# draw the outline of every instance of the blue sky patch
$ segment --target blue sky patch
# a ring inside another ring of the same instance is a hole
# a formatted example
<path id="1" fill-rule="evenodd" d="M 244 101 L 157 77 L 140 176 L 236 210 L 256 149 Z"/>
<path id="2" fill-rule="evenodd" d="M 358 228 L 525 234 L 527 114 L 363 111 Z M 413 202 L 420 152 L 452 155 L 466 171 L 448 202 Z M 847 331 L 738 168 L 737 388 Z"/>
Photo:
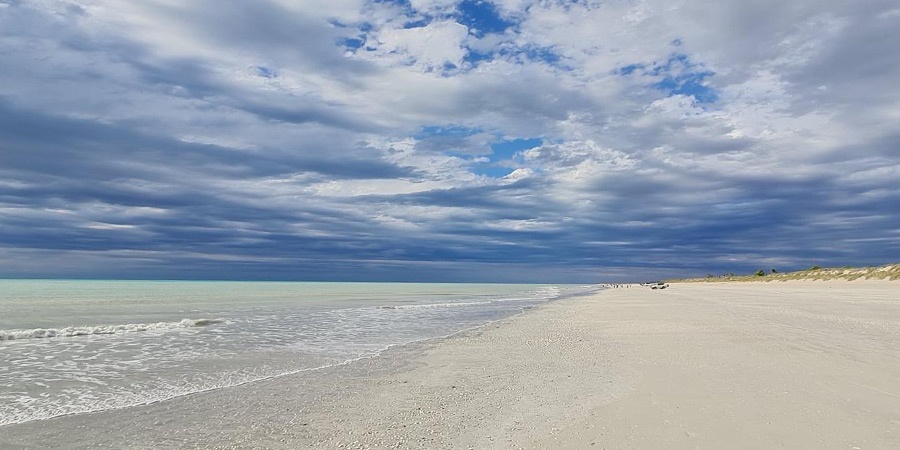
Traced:
<path id="1" fill-rule="evenodd" d="M 518 139 L 506 140 L 492 144 L 491 146 L 492 152 L 489 159 L 493 162 L 510 159 L 517 153 L 521 151 L 530 149 L 542 145 L 544 140 L 541 138 L 520 138 Z"/>
<path id="2" fill-rule="evenodd" d="M 494 58 L 494 52 L 481 52 L 470 48 L 467 54 L 464 56 L 463 61 L 471 64 L 476 67 L 480 62 L 487 61 L 492 61 Z"/>
<path id="3" fill-rule="evenodd" d="M 651 72 L 654 75 L 663 76 L 662 80 L 652 86 L 671 95 L 680 95 L 693 96 L 698 103 L 711 103 L 717 100 L 718 96 L 712 88 L 705 84 L 705 80 L 715 74 L 711 71 L 706 70 L 700 65 L 693 63 L 687 55 L 680 53 L 675 53 L 662 65 L 656 65 Z"/>
<path id="4" fill-rule="evenodd" d="M 513 161 L 516 154 L 522 151 L 543 145 L 544 138 L 524 138 L 506 139 L 496 136 L 496 141 L 490 144 L 490 154 L 480 156 L 476 158 L 482 160 L 487 156 L 486 161 L 475 162 L 471 159 L 472 153 L 463 151 L 459 148 L 455 148 L 453 144 L 462 144 L 463 139 L 483 133 L 483 129 L 458 126 L 426 126 L 413 136 L 419 141 L 432 143 L 440 142 L 440 151 L 446 154 L 461 157 L 474 162 L 470 169 L 475 174 L 499 178 L 504 177 L 514 170 L 515 165 Z"/>
<path id="5" fill-rule="evenodd" d="M 516 25 L 516 23 L 502 18 L 493 4 L 482 0 L 463 0 L 458 7 L 459 17 L 456 18 L 458 22 L 468 27 L 470 32 L 477 36 L 482 36 L 486 34 L 501 33 Z"/>
<path id="6" fill-rule="evenodd" d="M 494 164 L 481 164 L 471 168 L 471 172 L 477 175 L 485 176 L 493 178 L 503 178 L 511 173 L 516 169 L 509 167 L 505 167 Z"/>
<path id="7" fill-rule="evenodd" d="M 632 64 L 619 68 L 614 72 L 620 75 L 626 76 L 630 75 L 636 71 L 644 69 L 645 65 L 643 64 Z"/>
<path id="8" fill-rule="evenodd" d="M 679 95 L 692 96 L 698 103 L 713 103 L 719 98 L 714 90 L 708 86 L 704 84 L 704 80 L 714 74 L 708 71 L 706 72 L 700 72 L 684 74 L 675 77 L 669 76 L 665 77 L 662 81 L 654 84 L 653 87 L 668 93 L 670 95 Z"/>
<path id="9" fill-rule="evenodd" d="M 409 21 L 404 24 L 403 28 L 406 29 L 418 28 L 425 27 L 433 21 L 433 18 L 429 16 L 424 16 L 426 17 L 413 20 Z"/>
<path id="10" fill-rule="evenodd" d="M 468 137 L 482 132 L 482 130 L 477 128 L 472 128 L 460 126 L 425 126 L 420 129 L 420 132 L 415 134 L 413 137 L 419 140 L 437 136 L 444 137 Z"/>
<path id="11" fill-rule="evenodd" d="M 340 45 L 349 50 L 356 50 L 363 46 L 365 42 L 365 40 L 361 38 L 345 38 L 340 40 Z"/>
<path id="12" fill-rule="evenodd" d="M 707 84 L 707 79 L 715 75 L 715 72 L 706 69 L 700 64 L 694 63 L 687 54 L 680 53 L 674 53 L 663 63 L 655 62 L 651 64 L 638 63 L 627 65 L 615 70 L 614 73 L 623 76 L 630 76 L 634 75 L 651 77 L 659 79 L 650 86 L 671 96 L 678 95 L 692 96 L 699 104 L 713 103 L 718 99 L 718 95 L 714 89 Z M 672 45 L 680 45 L 680 40 L 675 40 Z"/>
<path id="13" fill-rule="evenodd" d="M 553 66 L 558 65 L 561 60 L 561 56 L 555 52 L 553 48 L 547 47 L 530 46 L 530 47 L 523 48 L 521 54 L 531 61 L 541 62 Z"/>
<path id="14" fill-rule="evenodd" d="M 483 52 L 471 49 L 464 58 L 465 61 L 475 66 L 484 61 L 492 61 L 499 57 L 509 59 L 519 64 L 525 64 L 531 62 L 538 62 L 564 69 L 568 69 L 562 62 L 562 57 L 555 52 L 553 48 L 547 47 L 527 46 L 529 47 L 507 47 L 501 48 L 495 52 Z"/>
<path id="15" fill-rule="evenodd" d="M 488 162 L 476 164 L 470 169 L 475 174 L 497 178 L 502 178 L 514 171 L 516 166 L 513 162 L 514 156 L 519 152 L 543 145 L 544 140 L 541 138 L 519 138 L 515 139 L 504 140 L 491 144 L 491 153 L 488 157 Z"/>
<path id="16" fill-rule="evenodd" d="M 272 79 L 270 78 L 275 78 L 278 76 L 276 71 L 267 67 L 263 66 L 258 66 L 256 67 L 257 71 L 257 75 L 261 76 L 262 77 Z"/>
<path id="17" fill-rule="evenodd" d="M 492 162 L 511 159 L 518 152 L 539 146 L 545 141 L 541 138 L 528 138 L 502 139 L 498 136 L 498 141 L 490 144 L 491 152 L 488 159 Z M 459 126 L 427 126 L 421 128 L 420 132 L 416 133 L 413 137 L 418 140 L 426 140 L 438 137 L 445 138 L 464 138 L 476 135 L 485 132 L 482 129 Z"/>
<path id="18" fill-rule="evenodd" d="M 401 6 L 408 8 L 412 6 L 409 0 L 373 0 L 374 3 L 379 4 L 391 4 Z"/>

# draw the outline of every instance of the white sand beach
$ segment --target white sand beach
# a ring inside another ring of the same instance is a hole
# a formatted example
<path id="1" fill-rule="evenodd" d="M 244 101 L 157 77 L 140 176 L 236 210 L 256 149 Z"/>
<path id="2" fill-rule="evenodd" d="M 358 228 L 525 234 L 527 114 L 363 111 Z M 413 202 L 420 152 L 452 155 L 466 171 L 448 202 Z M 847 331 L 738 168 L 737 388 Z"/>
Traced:
<path id="1" fill-rule="evenodd" d="M 448 339 L 391 349 L 381 356 L 338 367 L 292 375 L 138 407 L 71 416 L 0 427 L 0 448 L 265 448 L 556 449 L 900 449 L 900 281 L 795 281 L 764 283 L 707 283 L 675 284 L 663 291 L 635 286 L 608 290 L 592 296 L 562 300 Z"/>

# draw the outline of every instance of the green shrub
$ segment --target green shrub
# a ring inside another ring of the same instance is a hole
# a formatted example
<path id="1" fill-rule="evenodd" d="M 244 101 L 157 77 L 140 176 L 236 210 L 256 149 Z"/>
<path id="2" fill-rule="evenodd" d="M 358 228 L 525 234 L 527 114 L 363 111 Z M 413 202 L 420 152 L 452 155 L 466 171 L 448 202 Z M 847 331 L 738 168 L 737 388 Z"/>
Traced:
<path id="1" fill-rule="evenodd" d="M 765 276 L 766 274 L 764 270 L 761 269 L 754 274 L 757 276 Z"/>

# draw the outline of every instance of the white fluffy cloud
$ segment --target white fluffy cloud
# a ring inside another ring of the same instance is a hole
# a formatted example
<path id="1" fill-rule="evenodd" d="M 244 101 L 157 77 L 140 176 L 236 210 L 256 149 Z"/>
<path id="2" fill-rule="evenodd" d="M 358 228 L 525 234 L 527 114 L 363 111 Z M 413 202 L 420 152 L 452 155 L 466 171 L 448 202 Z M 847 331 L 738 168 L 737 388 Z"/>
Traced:
<path id="1" fill-rule="evenodd" d="M 373 36 L 374 41 L 369 43 L 375 48 L 367 58 L 376 61 L 386 60 L 394 64 L 403 64 L 408 63 L 419 69 L 431 70 L 435 69 L 440 70 L 446 65 L 450 64 L 460 66 L 467 52 L 463 47 L 463 42 L 467 36 L 468 32 L 465 26 L 453 21 L 430 22 L 427 26 L 412 28 L 394 28 L 382 30 Z"/>

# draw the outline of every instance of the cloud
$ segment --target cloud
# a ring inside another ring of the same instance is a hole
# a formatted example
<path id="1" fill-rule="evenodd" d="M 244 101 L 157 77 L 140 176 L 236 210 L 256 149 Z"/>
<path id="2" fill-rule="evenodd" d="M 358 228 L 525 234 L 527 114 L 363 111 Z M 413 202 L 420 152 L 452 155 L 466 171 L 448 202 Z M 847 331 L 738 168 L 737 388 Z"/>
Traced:
<path id="1" fill-rule="evenodd" d="M 390 29 L 383 30 L 374 36 L 369 44 L 373 49 L 368 56 L 370 59 L 381 60 L 385 59 L 395 64 L 409 64 L 421 70 L 440 70 L 446 66 L 460 66 L 465 55 L 463 47 L 463 42 L 469 32 L 465 26 L 454 21 L 435 21 L 421 27 Z"/>
<path id="2" fill-rule="evenodd" d="M 529 0 L 330 1 L 138 2 L 44 0 L 0 3 L 0 276 L 159 277 L 440 281 L 578 281 L 746 271 L 760 267 L 801 268 L 811 265 L 877 264 L 896 260 L 900 243 L 897 177 L 900 172 L 900 94 L 896 89 L 900 16 L 892 0 L 850 3 L 803 0 L 795 2 L 623 1 L 536 2 Z"/>

